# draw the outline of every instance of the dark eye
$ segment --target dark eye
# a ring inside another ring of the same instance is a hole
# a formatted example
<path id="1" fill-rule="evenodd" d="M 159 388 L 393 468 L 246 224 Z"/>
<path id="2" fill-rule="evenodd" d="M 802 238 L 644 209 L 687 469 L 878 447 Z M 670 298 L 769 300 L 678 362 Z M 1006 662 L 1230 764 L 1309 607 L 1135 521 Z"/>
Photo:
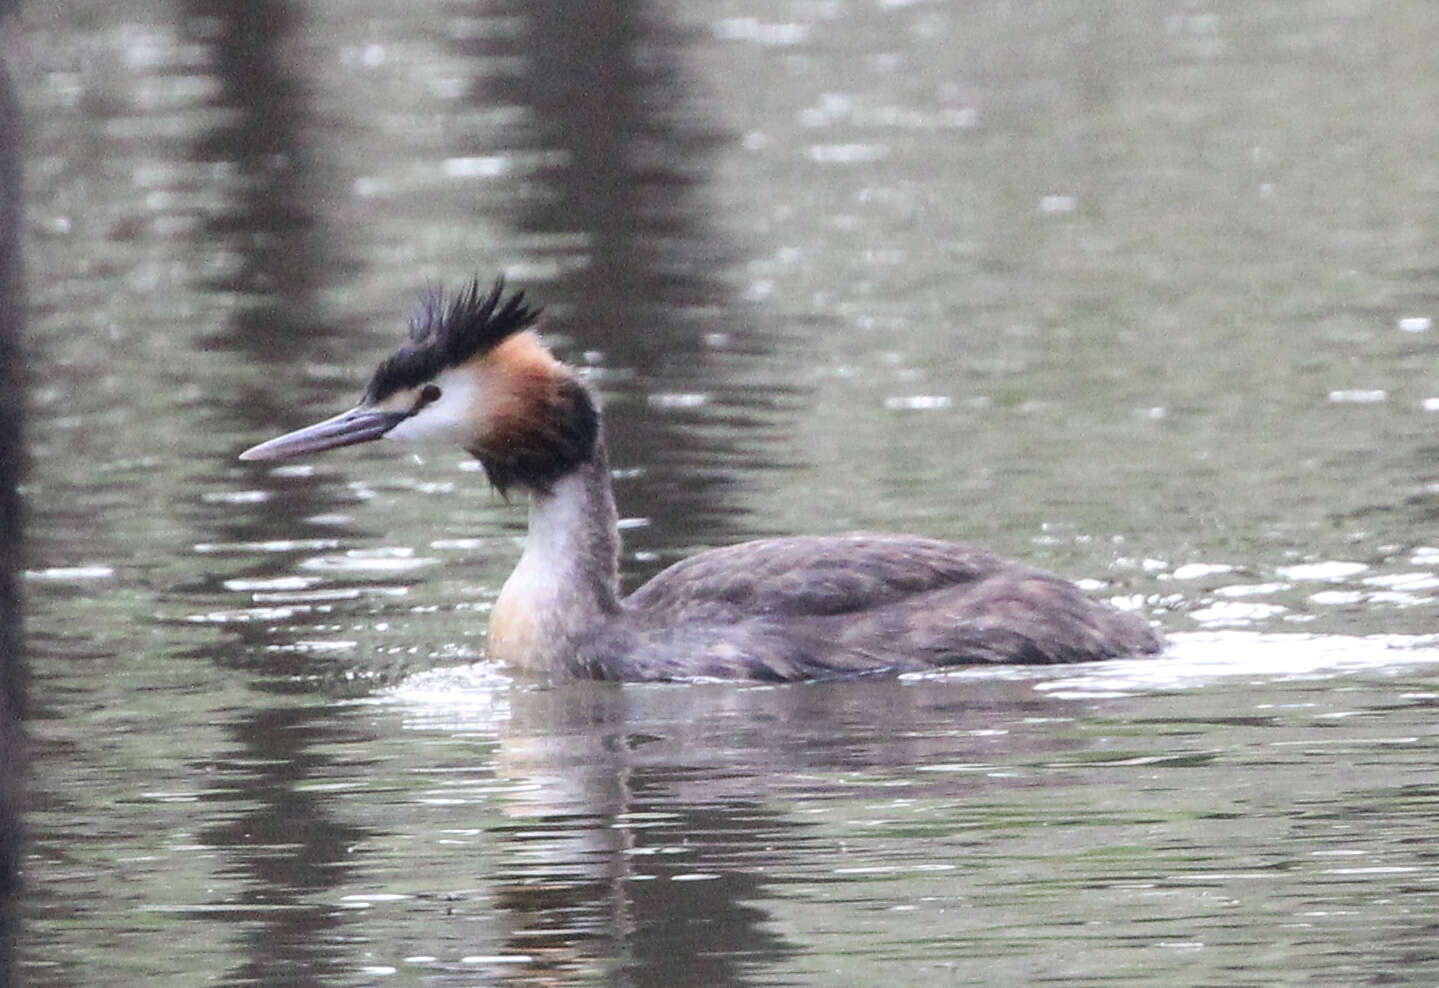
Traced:
<path id="1" fill-rule="evenodd" d="M 442 391 L 440 387 L 434 384 L 427 384 L 421 390 L 415 406 L 415 411 L 439 399 L 442 395 Z"/>

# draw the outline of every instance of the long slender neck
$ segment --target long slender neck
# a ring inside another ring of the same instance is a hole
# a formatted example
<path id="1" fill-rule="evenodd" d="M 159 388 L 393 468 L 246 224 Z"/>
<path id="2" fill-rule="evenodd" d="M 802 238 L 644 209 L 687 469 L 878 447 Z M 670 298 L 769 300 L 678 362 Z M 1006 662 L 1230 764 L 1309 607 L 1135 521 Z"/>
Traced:
<path id="1" fill-rule="evenodd" d="M 583 637 L 620 613 L 618 582 L 619 534 L 603 436 L 597 437 L 590 455 L 542 491 L 531 492 L 528 535 L 522 556 L 501 591 L 492 611 L 488 637 L 488 656 L 536 672 L 559 674 Z"/>

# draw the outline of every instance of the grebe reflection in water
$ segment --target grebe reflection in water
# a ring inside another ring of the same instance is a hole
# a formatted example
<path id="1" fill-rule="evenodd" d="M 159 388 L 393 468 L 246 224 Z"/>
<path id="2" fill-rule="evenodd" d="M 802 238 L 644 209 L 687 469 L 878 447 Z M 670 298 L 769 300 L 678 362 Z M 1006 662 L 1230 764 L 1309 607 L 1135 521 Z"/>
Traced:
<path id="1" fill-rule="evenodd" d="M 520 489 L 530 497 L 526 547 L 490 613 L 488 656 L 551 677 L 651 680 L 709 677 L 779 681 L 983 663 L 1067 663 L 1155 653 L 1161 640 L 1142 620 L 1089 599 L 1072 582 L 964 544 L 906 535 L 865 533 L 769 539 L 709 550 L 669 567 L 625 599 L 618 592 L 619 537 L 602 421 L 596 399 L 574 369 L 557 360 L 531 329 L 539 314 L 519 292 L 506 295 L 500 281 L 487 293 L 475 281 L 451 300 L 433 297 L 412 324 L 409 341 L 378 366 L 358 406 L 337 416 L 260 444 L 240 454 L 245 460 L 275 460 L 382 438 L 402 442 L 455 444 L 478 458 L 490 482 L 502 492 Z"/>

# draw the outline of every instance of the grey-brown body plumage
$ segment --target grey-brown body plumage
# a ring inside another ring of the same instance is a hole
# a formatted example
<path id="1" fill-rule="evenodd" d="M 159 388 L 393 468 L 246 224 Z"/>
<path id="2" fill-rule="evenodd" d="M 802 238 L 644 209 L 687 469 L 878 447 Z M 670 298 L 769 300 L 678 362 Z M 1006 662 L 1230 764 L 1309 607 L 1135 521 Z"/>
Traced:
<path id="1" fill-rule="evenodd" d="M 517 294 L 506 301 L 499 285 L 486 295 L 473 285 L 449 304 L 433 299 L 402 349 L 378 368 L 360 407 L 252 448 L 243 457 L 268 460 L 379 438 L 456 443 L 477 457 L 495 486 L 530 494 L 530 522 L 525 551 L 492 608 L 488 639 L 490 656 L 543 675 L 635 680 L 701 678 L 797 680 L 981 663 L 1062 663 L 1155 653 L 1161 641 L 1143 621 L 1094 601 L 1060 577 L 963 544 L 905 535 L 861 534 L 764 540 L 703 552 L 668 569 L 622 601 L 618 592 L 619 539 L 601 415 L 595 399 L 573 369 L 556 360 L 528 328 L 538 315 Z"/>
<path id="2" fill-rule="evenodd" d="M 1139 620 L 1094 602 L 1071 583 L 1051 574 L 963 544 L 903 535 L 856 533 L 841 536 L 780 538 L 707 551 L 669 568 L 624 600 L 622 620 L 581 652 L 595 674 L 613 678 L 667 678 L 682 676 L 784 680 L 979 663 L 1059 663 L 1095 660 L 1158 650 L 1158 637 Z"/>

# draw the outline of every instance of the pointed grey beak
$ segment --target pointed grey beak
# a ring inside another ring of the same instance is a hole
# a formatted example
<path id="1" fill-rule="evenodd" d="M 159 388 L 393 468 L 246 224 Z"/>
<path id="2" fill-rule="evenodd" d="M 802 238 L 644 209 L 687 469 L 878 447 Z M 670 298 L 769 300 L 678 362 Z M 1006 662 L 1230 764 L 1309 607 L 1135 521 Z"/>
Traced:
<path id="1" fill-rule="evenodd" d="M 274 438 L 250 448 L 239 455 L 240 460 L 276 460 L 374 440 L 379 438 L 408 416 L 405 412 L 378 411 L 361 406 L 328 419 Z"/>

